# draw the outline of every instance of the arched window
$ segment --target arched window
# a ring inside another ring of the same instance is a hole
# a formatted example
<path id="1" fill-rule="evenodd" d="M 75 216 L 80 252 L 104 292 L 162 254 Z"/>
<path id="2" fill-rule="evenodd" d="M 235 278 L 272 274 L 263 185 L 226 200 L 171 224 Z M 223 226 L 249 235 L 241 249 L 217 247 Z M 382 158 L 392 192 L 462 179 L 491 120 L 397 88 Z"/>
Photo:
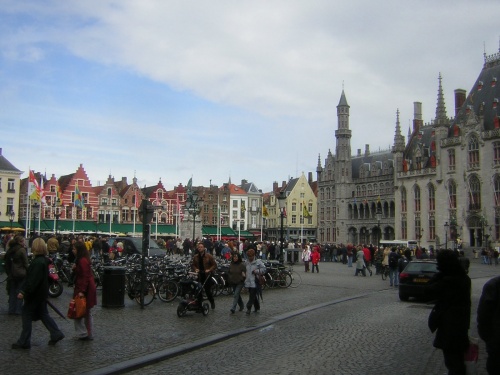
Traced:
<path id="1" fill-rule="evenodd" d="M 480 182 L 477 176 L 475 175 L 471 175 L 468 181 L 469 187 L 469 209 L 472 210 L 477 210 L 481 209 L 481 196 L 480 191 L 481 187 Z"/>
<path id="2" fill-rule="evenodd" d="M 496 207 L 500 206 L 500 177 L 499 175 L 495 175 L 494 178 L 494 204 Z"/>
<path id="3" fill-rule="evenodd" d="M 456 161 L 455 156 L 455 150 L 453 149 L 449 149 L 448 152 L 448 167 L 449 171 L 454 171 L 455 169 L 455 165 Z"/>
<path id="4" fill-rule="evenodd" d="M 456 197 L 457 189 L 456 184 L 454 180 L 449 180 L 448 184 L 447 185 L 448 198 L 449 202 L 449 208 L 452 209 L 456 209 L 457 207 L 457 195 Z"/>
<path id="5" fill-rule="evenodd" d="M 479 143 L 477 137 L 474 135 L 472 135 L 469 140 L 468 145 L 468 167 L 471 168 L 478 168 L 479 166 Z"/>
<path id="6" fill-rule="evenodd" d="M 407 210 L 407 194 L 406 189 L 407 188 L 403 187 L 401 189 L 401 212 L 406 212 Z"/>
<path id="7" fill-rule="evenodd" d="M 435 211 L 435 187 L 431 184 L 430 183 L 428 187 L 429 203 L 429 211 Z"/>
<path id="8" fill-rule="evenodd" d="M 414 211 L 416 212 L 420 212 L 420 189 L 418 185 L 415 185 L 414 190 Z"/>

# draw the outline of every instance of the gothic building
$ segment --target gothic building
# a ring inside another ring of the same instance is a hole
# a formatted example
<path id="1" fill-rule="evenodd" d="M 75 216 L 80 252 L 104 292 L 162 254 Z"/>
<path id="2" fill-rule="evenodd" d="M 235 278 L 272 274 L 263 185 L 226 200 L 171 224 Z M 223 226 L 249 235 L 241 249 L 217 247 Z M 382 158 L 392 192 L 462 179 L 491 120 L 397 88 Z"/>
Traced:
<path id="1" fill-rule="evenodd" d="M 343 90 L 337 108 L 338 128 L 335 132 L 336 142 L 336 151 L 334 155 L 329 151 L 323 168 L 319 157 L 317 169 L 318 191 L 318 230 L 320 242 L 335 243 L 376 243 L 379 238 L 392 239 L 395 235 L 394 223 L 395 219 L 394 181 L 394 165 L 392 151 L 372 152 L 366 144 L 364 154 L 359 149 L 356 155 L 352 157 L 351 146 L 351 133 L 349 120 L 350 108 Z"/>
<path id="2" fill-rule="evenodd" d="M 459 245 L 478 247 L 488 245 L 498 246 L 500 232 L 500 126 L 498 102 L 500 97 L 500 89 L 496 82 L 500 75 L 500 52 L 490 56 L 484 56 L 484 65 L 469 95 L 462 89 L 455 90 L 454 117 L 448 117 L 443 92 L 441 75 L 439 75 L 437 101 L 435 118 L 429 123 L 423 124 L 421 103 L 414 103 L 414 120 L 406 141 L 401 131 L 398 111 L 396 117 L 395 137 L 391 151 L 370 153 L 368 144 L 363 155 L 359 149 L 357 155 L 352 156 L 350 144 L 351 134 L 349 119 L 350 108 L 343 91 L 337 108 L 338 128 L 335 133 L 336 139 L 336 154 L 329 152 L 323 167 L 318 159 L 318 228 L 321 242 L 376 243 L 378 238 L 416 240 L 424 247 L 453 247 Z"/>

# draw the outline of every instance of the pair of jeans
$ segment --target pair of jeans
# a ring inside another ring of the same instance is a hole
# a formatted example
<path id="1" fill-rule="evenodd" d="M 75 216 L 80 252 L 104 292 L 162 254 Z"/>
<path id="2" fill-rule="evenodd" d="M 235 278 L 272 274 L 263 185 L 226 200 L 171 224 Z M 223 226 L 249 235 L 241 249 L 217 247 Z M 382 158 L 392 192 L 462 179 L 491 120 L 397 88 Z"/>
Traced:
<path id="1" fill-rule="evenodd" d="M 348 267 L 352 267 L 353 256 L 348 256 Z"/>
<path id="2" fill-rule="evenodd" d="M 241 291 L 245 285 L 246 284 L 240 283 L 236 285 L 233 285 L 233 307 L 231 307 L 231 310 L 236 311 L 236 305 L 238 305 L 242 310 L 244 306 L 245 306 L 242 299 L 241 298 Z"/>
<path id="3" fill-rule="evenodd" d="M 397 268 L 389 268 L 389 274 L 390 286 L 398 286 L 399 284 L 399 273 Z"/>
<path id="4" fill-rule="evenodd" d="M 253 305 L 256 311 L 260 310 L 260 307 L 259 298 L 257 294 L 257 288 L 248 288 L 249 294 L 249 299 L 246 305 L 248 311 L 250 311 L 252 308 Z"/>
<path id="5" fill-rule="evenodd" d="M 316 268 L 316 270 L 319 274 L 319 271 L 318 264 L 314 264 L 313 262 L 312 267 L 312 273 L 314 273 L 314 269 Z"/>
<path id="6" fill-rule="evenodd" d="M 87 309 L 85 314 L 82 318 L 74 319 L 74 324 L 76 335 L 79 338 L 84 338 L 86 337 L 93 338 L 93 317 L 91 313 L 91 309 Z"/>
<path id="7" fill-rule="evenodd" d="M 22 315 L 22 331 L 20 337 L 17 342 L 18 345 L 25 347 L 31 347 L 32 322 L 35 317 L 40 319 L 50 334 L 50 340 L 57 341 L 64 336 L 55 322 L 52 318 L 48 313 L 47 307 L 47 303 L 45 300 L 37 307 L 36 311 L 31 308 L 26 308 L 26 304 L 23 308 Z"/>
<path id="8" fill-rule="evenodd" d="M 8 279 L 9 293 L 9 297 L 8 302 L 9 306 L 8 309 L 8 313 L 11 314 L 22 315 L 23 300 L 16 297 L 22 289 L 25 279 L 16 280 L 14 279 Z"/>

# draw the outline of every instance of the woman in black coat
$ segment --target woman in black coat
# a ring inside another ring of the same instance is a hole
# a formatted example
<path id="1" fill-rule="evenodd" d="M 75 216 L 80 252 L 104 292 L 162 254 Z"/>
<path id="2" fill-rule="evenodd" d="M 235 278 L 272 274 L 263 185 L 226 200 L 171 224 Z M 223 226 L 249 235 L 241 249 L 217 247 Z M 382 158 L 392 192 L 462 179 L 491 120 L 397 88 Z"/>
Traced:
<path id="1" fill-rule="evenodd" d="M 48 261 L 46 257 L 48 253 L 46 244 L 42 238 L 38 238 L 33 241 L 32 248 L 32 252 L 35 257 L 29 266 L 25 283 L 17 298 L 24 301 L 22 312 L 22 331 L 20 336 L 16 343 L 12 344 L 12 349 L 30 349 L 31 345 L 32 321 L 41 320 L 44 325 L 50 334 L 49 345 L 54 345 L 59 341 L 64 338 L 64 334 L 60 330 L 55 322 L 50 316 L 47 309 L 48 285 Z"/>
<path id="2" fill-rule="evenodd" d="M 437 330 L 433 346 L 443 350 L 444 361 L 449 373 L 455 375 L 465 375 L 466 371 L 464 355 L 469 345 L 468 332 L 470 324 L 471 308 L 471 281 L 459 261 L 458 256 L 453 250 L 442 250 L 437 254 L 438 272 L 429 283 L 430 291 L 436 299 L 436 304 L 429 318 L 429 327 L 433 333 Z"/>

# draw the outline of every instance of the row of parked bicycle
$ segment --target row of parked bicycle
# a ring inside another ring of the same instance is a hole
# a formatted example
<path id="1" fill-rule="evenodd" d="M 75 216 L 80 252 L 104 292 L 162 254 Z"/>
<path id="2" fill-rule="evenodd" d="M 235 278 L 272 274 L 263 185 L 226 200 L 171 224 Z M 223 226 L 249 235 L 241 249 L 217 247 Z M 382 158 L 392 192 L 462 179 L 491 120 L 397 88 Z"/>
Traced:
<path id="1" fill-rule="evenodd" d="M 157 298 L 165 302 L 172 302 L 178 297 L 183 298 L 188 292 L 180 281 L 188 279 L 191 268 L 191 257 L 176 259 L 170 256 L 162 257 L 151 257 L 145 259 L 145 265 L 144 284 L 142 280 L 142 260 L 140 256 L 135 255 L 106 262 L 99 258 L 92 257 L 92 269 L 97 288 L 102 288 L 105 268 L 109 266 L 117 266 L 125 268 L 125 291 L 129 297 L 141 304 L 141 288 L 144 306 L 150 304 Z M 265 283 L 261 288 L 279 288 L 298 287 L 302 282 L 300 274 L 293 270 L 293 265 L 286 266 L 278 261 L 267 261 L 266 266 Z M 211 282 L 212 294 L 215 296 L 232 294 L 232 288 L 228 282 L 228 275 L 229 263 L 225 260 L 217 260 L 217 271 L 211 274 Z M 58 254 L 53 261 L 61 281 L 71 284 L 71 265 L 65 258 Z"/>

